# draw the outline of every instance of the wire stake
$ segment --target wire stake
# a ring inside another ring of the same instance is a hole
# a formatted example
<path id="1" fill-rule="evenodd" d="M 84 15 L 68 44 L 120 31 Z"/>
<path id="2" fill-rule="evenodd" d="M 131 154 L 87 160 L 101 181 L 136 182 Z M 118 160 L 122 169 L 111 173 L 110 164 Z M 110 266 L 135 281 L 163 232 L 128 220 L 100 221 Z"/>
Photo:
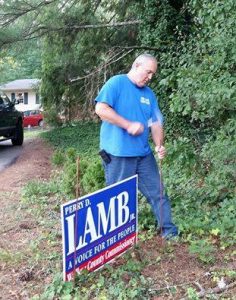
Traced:
<path id="1" fill-rule="evenodd" d="M 80 158 L 78 157 L 76 161 L 76 187 L 75 191 L 76 197 L 76 202 L 75 219 L 74 237 L 74 261 L 73 278 L 73 282 L 75 288 L 76 278 L 76 250 L 77 234 L 78 216 L 77 208 L 78 206 L 78 202 L 80 195 Z"/>

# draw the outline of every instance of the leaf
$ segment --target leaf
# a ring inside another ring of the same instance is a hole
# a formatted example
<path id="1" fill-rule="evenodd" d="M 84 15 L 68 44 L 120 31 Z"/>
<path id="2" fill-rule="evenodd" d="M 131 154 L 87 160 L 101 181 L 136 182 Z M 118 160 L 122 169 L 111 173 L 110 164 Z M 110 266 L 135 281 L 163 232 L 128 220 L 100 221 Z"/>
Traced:
<path id="1" fill-rule="evenodd" d="M 212 235 L 216 236 L 220 233 L 220 229 L 216 228 L 217 229 L 212 229 L 211 232 Z"/>

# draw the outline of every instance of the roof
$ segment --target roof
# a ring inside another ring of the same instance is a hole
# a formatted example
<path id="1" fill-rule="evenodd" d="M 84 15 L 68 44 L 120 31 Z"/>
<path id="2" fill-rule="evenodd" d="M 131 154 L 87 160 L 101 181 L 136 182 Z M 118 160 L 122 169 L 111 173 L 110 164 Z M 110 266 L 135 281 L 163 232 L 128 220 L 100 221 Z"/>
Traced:
<path id="1" fill-rule="evenodd" d="M 21 90 L 30 90 L 34 89 L 39 85 L 40 81 L 39 79 L 19 79 L 21 80 L 17 80 L 9 82 L 1 86 L 0 85 L 0 89 L 4 91 Z"/>

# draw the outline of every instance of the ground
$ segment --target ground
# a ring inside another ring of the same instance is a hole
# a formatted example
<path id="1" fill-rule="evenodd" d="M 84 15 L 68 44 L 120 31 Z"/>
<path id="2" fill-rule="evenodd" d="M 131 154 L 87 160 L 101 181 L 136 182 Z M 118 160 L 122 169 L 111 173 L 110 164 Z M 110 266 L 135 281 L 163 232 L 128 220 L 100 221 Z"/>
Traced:
<path id="1" fill-rule="evenodd" d="M 26 140 L 22 153 L 15 163 L 0 174 L 0 208 L 0 232 L 1 236 L 0 243 L 0 299 L 9 300 L 14 299 L 30 299 L 33 295 L 42 293 L 46 284 L 50 283 L 52 279 L 51 275 L 47 272 L 48 265 L 44 264 L 42 259 L 34 260 L 33 264 L 31 258 L 33 251 L 37 256 L 37 247 L 44 248 L 44 238 L 41 238 L 42 244 L 34 243 L 35 239 L 40 240 L 41 236 L 46 235 L 35 216 L 22 206 L 20 200 L 22 187 L 31 180 L 37 178 L 44 180 L 49 179 L 52 168 L 51 162 L 52 148 L 39 138 Z M 169 299 L 198 299 L 193 297 L 188 298 L 186 293 L 187 289 L 194 289 L 203 296 L 210 292 L 210 288 L 214 289 L 215 299 L 233 299 L 236 292 L 235 281 L 226 273 L 230 270 L 236 270 L 236 265 L 232 255 L 233 249 L 219 251 L 215 257 L 214 265 L 204 264 L 194 255 L 189 253 L 187 243 L 179 242 L 166 243 L 156 236 L 144 241 L 140 239 L 138 249 L 132 251 L 133 260 L 150 261 L 143 269 L 143 277 L 152 279 L 152 285 L 150 289 L 150 299 L 154 300 Z M 217 282 L 222 277 L 227 288 L 223 291 L 218 287 Z M 113 263 L 113 268 L 118 268 L 123 261 L 122 257 Z M 130 274 L 124 275 L 124 280 L 130 280 Z M 55 249 L 61 256 L 61 248 Z"/>
<path id="2" fill-rule="evenodd" d="M 52 154 L 52 149 L 40 139 L 25 140 L 22 153 L 15 163 L 9 167 L 0 174 L 0 205 L 1 209 L 0 214 L 0 233 L 1 237 L 0 242 L 0 299 L 8 300 L 13 299 L 29 299 L 33 293 L 32 288 L 40 275 L 42 274 L 31 276 L 32 271 L 30 263 L 27 259 L 27 253 L 26 249 L 30 249 L 30 242 L 39 234 L 36 220 L 23 209 L 21 209 L 20 200 L 22 187 L 29 181 L 36 178 L 45 179 L 49 178 L 51 169 L 50 159 Z M 30 277 L 35 278 L 32 282 Z M 39 267 L 37 271 L 41 271 Z"/>

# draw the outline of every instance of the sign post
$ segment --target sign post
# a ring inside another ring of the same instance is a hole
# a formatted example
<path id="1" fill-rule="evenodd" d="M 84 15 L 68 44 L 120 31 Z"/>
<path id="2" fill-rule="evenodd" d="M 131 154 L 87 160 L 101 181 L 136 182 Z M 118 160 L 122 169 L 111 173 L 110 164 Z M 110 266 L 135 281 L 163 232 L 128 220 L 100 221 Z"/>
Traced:
<path id="1" fill-rule="evenodd" d="M 72 280 L 74 271 L 79 272 L 85 269 L 90 272 L 96 270 L 131 248 L 137 241 L 138 225 L 137 200 L 137 174 L 120 182 L 100 190 L 96 192 L 68 202 L 61 206 L 62 233 L 63 241 L 63 265 L 64 281 Z"/>

